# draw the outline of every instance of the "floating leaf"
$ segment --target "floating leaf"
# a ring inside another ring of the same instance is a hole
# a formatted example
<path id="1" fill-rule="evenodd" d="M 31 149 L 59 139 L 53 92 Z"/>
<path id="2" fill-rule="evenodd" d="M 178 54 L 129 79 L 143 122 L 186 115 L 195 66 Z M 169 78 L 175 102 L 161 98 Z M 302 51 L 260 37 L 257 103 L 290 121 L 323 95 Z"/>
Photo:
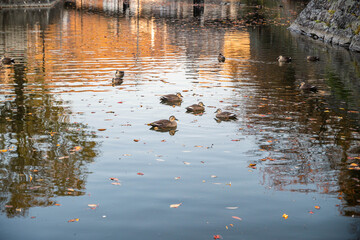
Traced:
<path id="1" fill-rule="evenodd" d="M 284 213 L 282 216 L 285 220 L 286 219 L 288 218 L 288 215 Z"/>
<path id="2" fill-rule="evenodd" d="M 96 204 L 88 204 L 88 208 L 89 206 L 91 209 L 95 209 L 99 206 Z"/>
<path id="3" fill-rule="evenodd" d="M 238 207 L 226 207 L 226 209 L 233 210 L 238 209 Z"/>
<path id="4" fill-rule="evenodd" d="M 180 179 L 180 177 L 176 177 L 173 179 L 178 180 Z"/>
<path id="5" fill-rule="evenodd" d="M 119 181 L 119 179 L 117 178 L 110 177 L 109 179 L 113 181 Z"/>
<path id="6" fill-rule="evenodd" d="M 141 172 L 138 172 L 137 175 L 141 175 L 141 176 L 145 174 Z"/>
<path id="7" fill-rule="evenodd" d="M 211 175 L 211 178 L 217 178 L 217 176 L 215 175 Z"/>
<path id="8" fill-rule="evenodd" d="M 236 216 L 232 216 L 232 218 L 242 221 L 242 218 Z"/>
<path id="9" fill-rule="evenodd" d="M 105 131 L 107 129 L 98 129 L 98 131 Z"/>
<path id="10" fill-rule="evenodd" d="M 7 152 L 9 150 L 5 149 L 1 149 L 3 150 L 0 150 L 0 152 Z"/>
<path id="11" fill-rule="evenodd" d="M 171 203 L 170 208 L 177 208 L 183 204 L 181 203 L 177 204 L 172 204 Z"/>
<path id="12" fill-rule="evenodd" d="M 216 239 L 222 239 L 222 236 L 220 235 L 214 235 L 213 238 Z"/>
<path id="13" fill-rule="evenodd" d="M 136 142 L 139 142 L 139 139 L 135 139 L 132 141 Z"/>
<path id="14" fill-rule="evenodd" d="M 191 163 L 184 161 L 183 163 L 186 165 L 190 165 Z"/>
<path id="15" fill-rule="evenodd" d="M 121 185 L 121 183 L 119 182 L 114 182 L 110 184 L 114 185 Z"/>
<path id="16" fill-rule="evenodd" d="M 71 219 L 67 221 L 69 222 L 78 222 L 79 220 L 79 218 L 75 218 L 77 219 Z"/>
<path id="17" fill-rule="evenodd" d="M 319 210 L 320 208 L 320 206 L 314 206 L 316 207 L 314 208 Z"/>
<path id="18" fill-rule="evenodd" d="M 310 214 L 314 214 L 314 212 L 313 211 L 309 211 Z"/>

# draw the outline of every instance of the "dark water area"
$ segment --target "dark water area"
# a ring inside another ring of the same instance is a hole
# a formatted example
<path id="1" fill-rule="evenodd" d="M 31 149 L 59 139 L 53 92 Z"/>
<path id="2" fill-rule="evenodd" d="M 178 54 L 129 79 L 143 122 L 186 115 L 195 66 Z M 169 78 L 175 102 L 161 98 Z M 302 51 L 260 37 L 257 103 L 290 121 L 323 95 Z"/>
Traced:
<path id="1" fill-rule="evenodd" d="M 126 2 L 109 0 L 59 4 L 51 9 L 0 9 L 0 54 L 16 59 L 14 64 L 0 66 L 0 239 L 282 239 L 360 239 L 360 54 L 326 44 L 289 32 L 287 28 L 308 1 L 150 1 Z M 161 119 L 168 119 L 173 114 L 179 121 L 174 131 L 154 131 L 146 124 Z M 184 100 L 179 104 L 160 103 L 160 96 L 180 92 Z M 217 108 L 235 113 L 237 120 L 221 121 L 214 116 Z M 205 112 L 197 114 L 188 113 L 185 108 L 200 101 L 205 104 Z M 118 84 L 111 84 L 116 70 L 126 71 L 123 81 Z M 318 87 L 317 92 L 299 90 L 299 85 L 304 81 Z M 279 63 L 276 59 L 279 55 L 292 56 L 292 63 Z M 321 61 L 307 62 L 307 55 L 319 56 Z M 227 60 L 222 63 L 217 58 L 221 51 Z"/>

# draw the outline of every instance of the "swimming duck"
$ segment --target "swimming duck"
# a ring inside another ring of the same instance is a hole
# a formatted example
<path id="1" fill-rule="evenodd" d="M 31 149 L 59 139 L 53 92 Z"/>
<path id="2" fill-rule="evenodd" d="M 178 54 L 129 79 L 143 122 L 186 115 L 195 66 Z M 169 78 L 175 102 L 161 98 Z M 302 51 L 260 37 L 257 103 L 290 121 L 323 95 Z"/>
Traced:
<path id="1" fill-rule="evenodd" d="M 315 56 L 307 56 L 307 61 L 318 61 L 321 59 L 319 57 Z"/>
<path id="2" fill-rule="evenodd" d="M 176 118 L 176 117 L 172 115 L 172 116 L 169 117 L 169 120 L 165 119 L 160 120 L 153 122 L 147 125 L 153 126 L 151 127 L 155 130 L 173 129 L 177 127 Z"/>
<path id="3" fill-rule="evenodd" d="M 315 92 L 317 91 L 317 87 L 305 82 L 302 82 L 300 85 L 300 90 L 309 91 Z"/>
<path id="4" fill-rule="evenodd" d="M 218 57 L 218 61 L 221 62 L 225 62 L 225 56 L 220 53 L 219 53 Z"/>
<path id="5" fill-rule="evenodd" d="M 112 84 L 113 86 L 117 85 L 121 85 L 123 83 L 124 71 L 116 70 L 115 74 L 115 78 L 112 79 Z"/>
<path id="6" fill-rule="evenodd" d="M 121 80 L 124 76 L 124 71 L 116 70 L 115 74 L 115 78 L 121 78 Z"/>
<path id="7" fill-rule="evenodd" d="M 182 93 L 177 92 L 179 93 L 173 94 L 164 95 L 159 99 L 163 102 L 168 102 L 172 103 L 181 102 L 183 97 L 181 94 Z"/>
<path id="8" fill-rule="evenodd" d="M 281 56 L 277 57 L 278 62 L 286 62 L 287 63 L 292 61 L 291 57 L 287 57 L 280 55 Z"/>
<path id="9" fill-rule="evenodd" d="M 2 64 L 9 65 L 16 62 L 15 61 L 13 58 L 6 57 L 4 56 L 1 60 Z"/>
<path id="10" fill-rule="evenodd" d="M 197 103 L 199 104 L 194 104 L 190 106 L 186 107 L 187 112 L 194 112 L 199 113 L 197 112 L 202 112 L 206 109 L 204 107 L 205 105 L 201 102 Z"/>
<path id="11" fill-rule="evenodd" d="M 216 118 L 220 120 L 224 120 L 237 119 L 237 118 L 236 114 L 229 112 L 224 112 L 220 109 L 217 109 L 215 113 L 217 113 L 216 116 Z"/>

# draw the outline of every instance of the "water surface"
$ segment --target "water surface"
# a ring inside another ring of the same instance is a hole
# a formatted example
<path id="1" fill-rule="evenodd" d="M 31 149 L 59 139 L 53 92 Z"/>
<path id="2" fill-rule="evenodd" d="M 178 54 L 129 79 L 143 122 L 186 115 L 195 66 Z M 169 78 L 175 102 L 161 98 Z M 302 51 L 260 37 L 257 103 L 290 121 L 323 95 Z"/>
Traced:
<path id="1" fill-rule="evenodd" d="M 356 239 L 360 237 L 359 153 L 353 150 L 360 144 L 360 81 L 359 54 L 311 40 L 287 31 L 289 25 L 307 1 L 267 1 L 266 6 L 256 1 L 214 1 L 198 4 L 188 1 L 144 1 L 125 3 L 107 0 L 94 6 L 92 1 L 84 1 L 83 6 L 60 5 L 50 9 L 0 10 L 0 53 L 15 58 L 16 64 L 0 68 L 0 233 L 1 239 L 171 239 L 213 239 L 216 234 L 225 239 Z M 174 114 L 179 120 L 176 132 L 159 132 L 151 130 L 147 123 L 166 118 Z M 161 95 L 179 92 L 184 96 L 181 106 L 160 104 Z M 217 108 L 237 113 L 237 121 L 215 121 L 215 112 Z M 204 114 L 186 113 L 185 107 L 201 101 L 206 105 Z M 111 81 L 117 68 L 126 72 L 122 85 L 113 86 Z M 303 80 L 319 87 L 316 93 L 300 91 L 298 86 Z M 278 55 L 292 56 L 292 63 L 280 64 L 275 60 Z M 319 55 L 320 62 L 306 62 L 306 55 Z M 221 51 L 226 57 L 225 63 L 219 63 L 216 58 Z M 171 204 L 182 204 L 172 209 Z"/>

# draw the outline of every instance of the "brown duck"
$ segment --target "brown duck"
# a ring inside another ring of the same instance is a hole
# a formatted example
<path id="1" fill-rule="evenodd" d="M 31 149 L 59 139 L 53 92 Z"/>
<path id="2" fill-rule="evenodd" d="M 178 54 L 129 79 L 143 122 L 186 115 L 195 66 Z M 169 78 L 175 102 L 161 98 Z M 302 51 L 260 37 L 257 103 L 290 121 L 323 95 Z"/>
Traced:
<path id="1" fill-rule="evenodd" d="M 218 61 L 221 62 L 225 62 L 225 56 L 220 53 L 219 53 L 218 57 Z"/>
<path id="2" fill-rule="evenodd" d="M 13 58 L 5 57 L 5 56 L 1 59 L 1 63 L 7 65 L 9 65 L 15 63 L 15 60 Z"/>
<path id="3" fill-rule="evenodd" d="M 206 106 L 201 102 L 197 103 L 199 104 L 194 104 L 190 106 L 186 107 L 187 112 L 192 112 L 197 113 L 202 112 L 206 109 L 204 107 Z"/>
<path id="4" fill-rule="evenodd" d="M 300 85 L 299 89 L 305 91 L 309 91 L 316 92 L 318 90 L 317 87 L 305 82 L 302 82 Z"/>
<path id="5" fill-rule="evenodd" d="M 160 120 L 153 122 L 147 125 L 153 126 L 151 127 L 155 130 L 173 129 L 177 127 L 177 123 L 175 122 L 179 119 L 176 119 L 176 117 L 172 115 L 172 116 L 169 117 L 169 120 L 165 119 Z"/>
<path id="6" fill-rule="evenodd" d="M 229 112 L 225 112 L 227 111 L 223 112 L 221 109 L 217 109 L 215 113 L 216 113 L 216 118 L 220 120 L 226 120 L 237 119 L 237 118 L 236 114 Z"/>
<path id="7" fill-rule="evenodd" d="M 292 61 L 291 57 L 288 57 L 280 55 L 281 56 L 277 57 L 278 62 L 282 62 L 283 64 L 283 62 L 288 63 Z"/>
<path id="8" fill-rule="evenodd" d="M 316 61 L 319 61 L 321 59 L 319 57 L 315 56 L 307 56 L 307 61 L 314 61 L 312 62 Z"/>
<path id="9" fill-rule="evenodd" d="M 170 94 L 162 96 L 160 99 L 162 102 L 167 102 L 172 103 L 181 102 L 183 97 L 181 94 L 182 93 L 177 92 L 179 93 L 174 94 Z"/>
<path id="10" fill-rule="evenodd" d="M 121 85 L 123 83 L 124 71 L 116 70 L 115 76 L 116 77 L 112 79 L 112 84 L 115 85 Z"/>

